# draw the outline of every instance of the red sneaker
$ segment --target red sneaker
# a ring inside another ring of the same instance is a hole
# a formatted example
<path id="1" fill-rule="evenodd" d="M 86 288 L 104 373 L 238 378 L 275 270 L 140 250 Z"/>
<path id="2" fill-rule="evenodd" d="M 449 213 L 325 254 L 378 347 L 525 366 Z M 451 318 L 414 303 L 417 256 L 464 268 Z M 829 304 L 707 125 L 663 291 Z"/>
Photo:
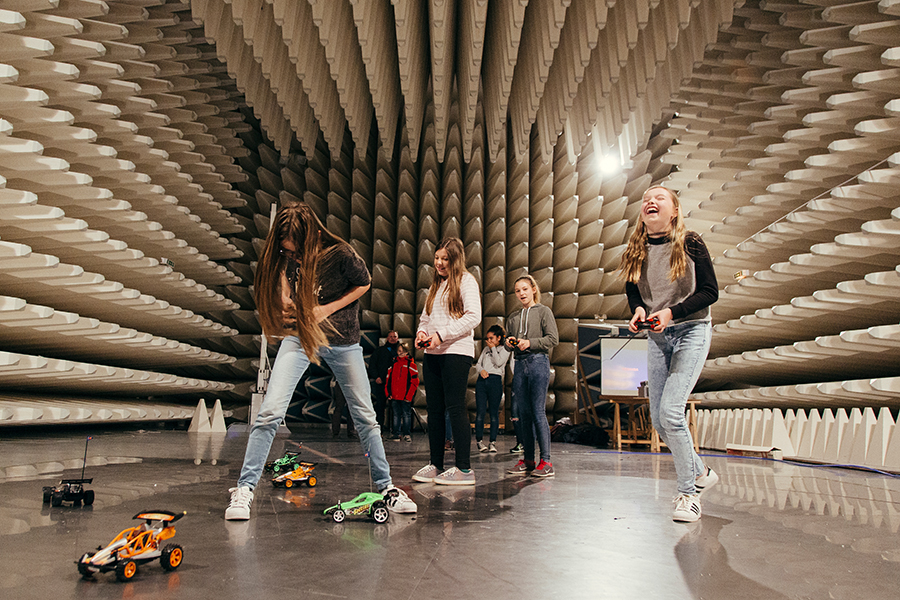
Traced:
<path id="1" fill-rule="evenodd" d="M 536 469 L 531 472 L 531 476 L 538 477 L 551 477 L 555 475 L 554 469 L 551 463 L 541 460 Z"/>

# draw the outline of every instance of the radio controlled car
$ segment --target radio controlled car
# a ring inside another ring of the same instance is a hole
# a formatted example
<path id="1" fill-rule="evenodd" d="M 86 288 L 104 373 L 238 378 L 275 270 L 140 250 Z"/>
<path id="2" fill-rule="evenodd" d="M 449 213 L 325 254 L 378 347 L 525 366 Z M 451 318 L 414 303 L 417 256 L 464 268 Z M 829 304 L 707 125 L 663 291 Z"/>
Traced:
<path id="1" fill-rule="evenodd" d="M 96 552 L 86 552 L 76 563 L 79 572 L 84 579 L 92 578 L 95 573 L 114 571 L 118 580 L 124 582 L 134 578 L 140 565 L 159 559 L 163 569 L 169 572 L 177 569 L 183 561 L 183 550 L 180 545 L 170 544 L 160 547 L 161 542 L 173 537 L 176 531 L 172 524 L 187 513 L 177 513 L 161 510 L 139 513 L 132 518 L 145 521 L 138 526 L 128 528 L 119 533 L 106 547 L 99 546 Z"/>
<path id="2" fill-rule="evenodd" d="M 88 444 L 93 436 L 88 436 L 86 440 L 81 477 L 80 479 L 63 479 L 55 486 L 43 486 L 42 491 L 42 499 L 44 504 L 49 503 L 54 507 L 60 506 L 64 501 L 71 502 L 76 506 L 82 503 L 86 506 L 92 505 L 95 499 L 95 495 L 93 490 L 86 490 L 84 485 L 92 483 L 92 478 L 84 478 L 85 469 Z"/>
<path id="3" fill-rule="evenodd" d="M 272 484 L 277 487 L 283 486 L 289 488 L 302 483 L 306 483 L 310 487 L 314 487 L 318 484 L 316 476 L 312 474 L 315 469 L 315 463 L 301 462 L 297 468 L 292 471 L 277 476 L 272 479 Z"/>
<path id="4" fill-rule="evenodd" d="M 287 451 L 282 457 L 270 462 L 266 463 L 264 470 L 270 472 L 278 473 L 287 470 L 295 470 L 299 468 L 301 463 L 299 458 L 300 452 L 298 451 Z"/>
<path id="5" fill-rule="evenodd" d="M 389 517 L 389 513 L 384 495 L 373 492 L 363 492 L 353 499 L 325 509 L 324 514 L 331 517 L 334 522 L 341 523 L 349 516 L 367 515 L 377 523 L 383 523 L 387 521 Z"/>
<path id="6" fill-rule="evenodd" d="M 82 503 L 86 506 L 92 505 L 95 499 L 95 494 L 93 490 L 85 489 L 84 485 L 92 483 L 92 478 L 85 479 L 66 479 L 62 480 L 55 486 L 43 486 L 42 498 L 44 503 L 50 503 L 51 506 L 58 507 L 64 502 L 72 502 L 74 507 Z"/>

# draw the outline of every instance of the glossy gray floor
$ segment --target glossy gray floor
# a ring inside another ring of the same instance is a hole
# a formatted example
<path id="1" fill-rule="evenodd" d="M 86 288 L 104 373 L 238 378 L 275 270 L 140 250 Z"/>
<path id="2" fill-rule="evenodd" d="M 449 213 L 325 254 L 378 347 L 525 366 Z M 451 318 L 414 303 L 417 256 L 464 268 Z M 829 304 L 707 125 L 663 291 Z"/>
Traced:
<path id="1" fill-rule="evenodd" d="M 85 433 L 2 436 L 0 449 L 0 598 L 25 598 L 263 598 L 506 599 L 587 598 L 662 599 L 897 598 L 900 590 L 900 479 L 874 474 L 714 455 L 705 458 L 723 479 L 704 496 L 702 522 L 688 525 L 671 522 L 674 473 L 671 456 L 601 451 L 578 445 L 554 444 L 555 479 L 524 479 L 504 473 L 512 463 L 509 438 L 500 438 L 501 453 L 473 455 L 478 484 L 474 489 L 411 483 L 409 476 L 427 461 L 427 440 L 419 433 L 412 444 L 384 440 L 395 479 L 420 506 L 416 516 L 393 515 L 383 526 L 367 520 L 349 520 L 339 526 L 321 515 L 325 507 L 369 489 L 367 466 L 356 441 L 334 439 L 323 426 L 305 426 L 275 440 L 273 457 L 303 441 L 303 459 L 317 461 L 317 487 L 274 488 L 266 482 L 258 488 L 250 522 L 225 523 L 224 509 L 241 464 L 246 434 L 196 435 L 173 431 L 95 433 L 89 449 L 87 475 L 93 478 L 94 507 L 50 507 L 41 503 L 41 486 L 79 476 Z M 169 574 L 156 563 L 143 566 L 132 581 L 122 584 L 111 573 L 82 581 L 73 563 L 82 553 L 108 543 L 138 512 L 161 509 L 187 512 L 173 540 L 184 546 L 184 564 Z"/>

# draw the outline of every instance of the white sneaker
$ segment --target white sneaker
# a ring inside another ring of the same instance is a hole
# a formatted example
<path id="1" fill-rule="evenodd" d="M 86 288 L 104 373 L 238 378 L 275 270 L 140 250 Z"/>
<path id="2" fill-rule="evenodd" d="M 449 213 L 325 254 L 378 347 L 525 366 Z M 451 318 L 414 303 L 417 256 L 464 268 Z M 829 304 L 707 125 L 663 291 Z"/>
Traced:
<path id="1" fill-rule="evenodd" d="M 701 507 L 699 495 L 681 494 L 674 499 L 675 506 L 673 514 L 673 521 L 680 522 L 695 522 L 701 518 Z"/>
<path id="2" fill-rule="evenodd" d="M 498 452 L 498 451 L 494 442 L 490 442 L 488 451 L 491 453 L 495 453 Z"/>
<path id="3" fill-rule="evenodd" d="M 417 471 L 412 477 L 413 480 L 419 482 L 431 483 L 434 481 L 434 477 L 438 475 L 438 470 L 436 466 L 430 464 Z"/>
<path id="4" fill-rule="evenodd" d="M 479 440 L 477 443 L 477 448 L 479 452 L 484 453 L 488 451 L 488 446 L 487 446 L 483 443 L 484 442 Z"/>
<path id="5" fill-rule="evenodd" d="M 249 486 L 241 486 L 239 487 L 230 488 L 231 496 L 231 501 L 225 512 L 225 520 L 232 521 L 249 520 L 250 516 L 250 508 L 253 498 L 253 492 Z"/>
<path id="6" fill-rule="evenodd" d="M 698 495 L 700 495 L 713 486 L 719 481 L 719 477 L 716 472 L 707 466 L 704 473 L 695 479 L 695 488 Z"/>
<path id="7" fill-rule="evenodd" d="M 396 513 L 417 513 L 417 506 L 403 490 L 391 485 L 381 492 L 385 498 L 388 509 Z"/>

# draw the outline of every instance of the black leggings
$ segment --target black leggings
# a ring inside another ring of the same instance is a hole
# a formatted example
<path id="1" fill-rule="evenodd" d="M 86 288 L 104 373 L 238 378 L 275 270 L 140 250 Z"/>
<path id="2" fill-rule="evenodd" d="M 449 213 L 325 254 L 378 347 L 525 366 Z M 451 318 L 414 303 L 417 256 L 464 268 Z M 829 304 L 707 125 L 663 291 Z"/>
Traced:
<path id="1" fill-rule="evenodd" d="M 430 451 L 430 462 L 440 471 L 444 471 L 444 446 L 446 434 L 445 411 L 448 413 L 455 444 L 455 466 L 460 469 L 470 470 L 471 433 L 466 405 L 466 394 L 469 371 L 473 362 L 473 357 L 454 354 L 436 355 L 426 354 L 424 364 L 424 381 L 426 397 Z"/>

